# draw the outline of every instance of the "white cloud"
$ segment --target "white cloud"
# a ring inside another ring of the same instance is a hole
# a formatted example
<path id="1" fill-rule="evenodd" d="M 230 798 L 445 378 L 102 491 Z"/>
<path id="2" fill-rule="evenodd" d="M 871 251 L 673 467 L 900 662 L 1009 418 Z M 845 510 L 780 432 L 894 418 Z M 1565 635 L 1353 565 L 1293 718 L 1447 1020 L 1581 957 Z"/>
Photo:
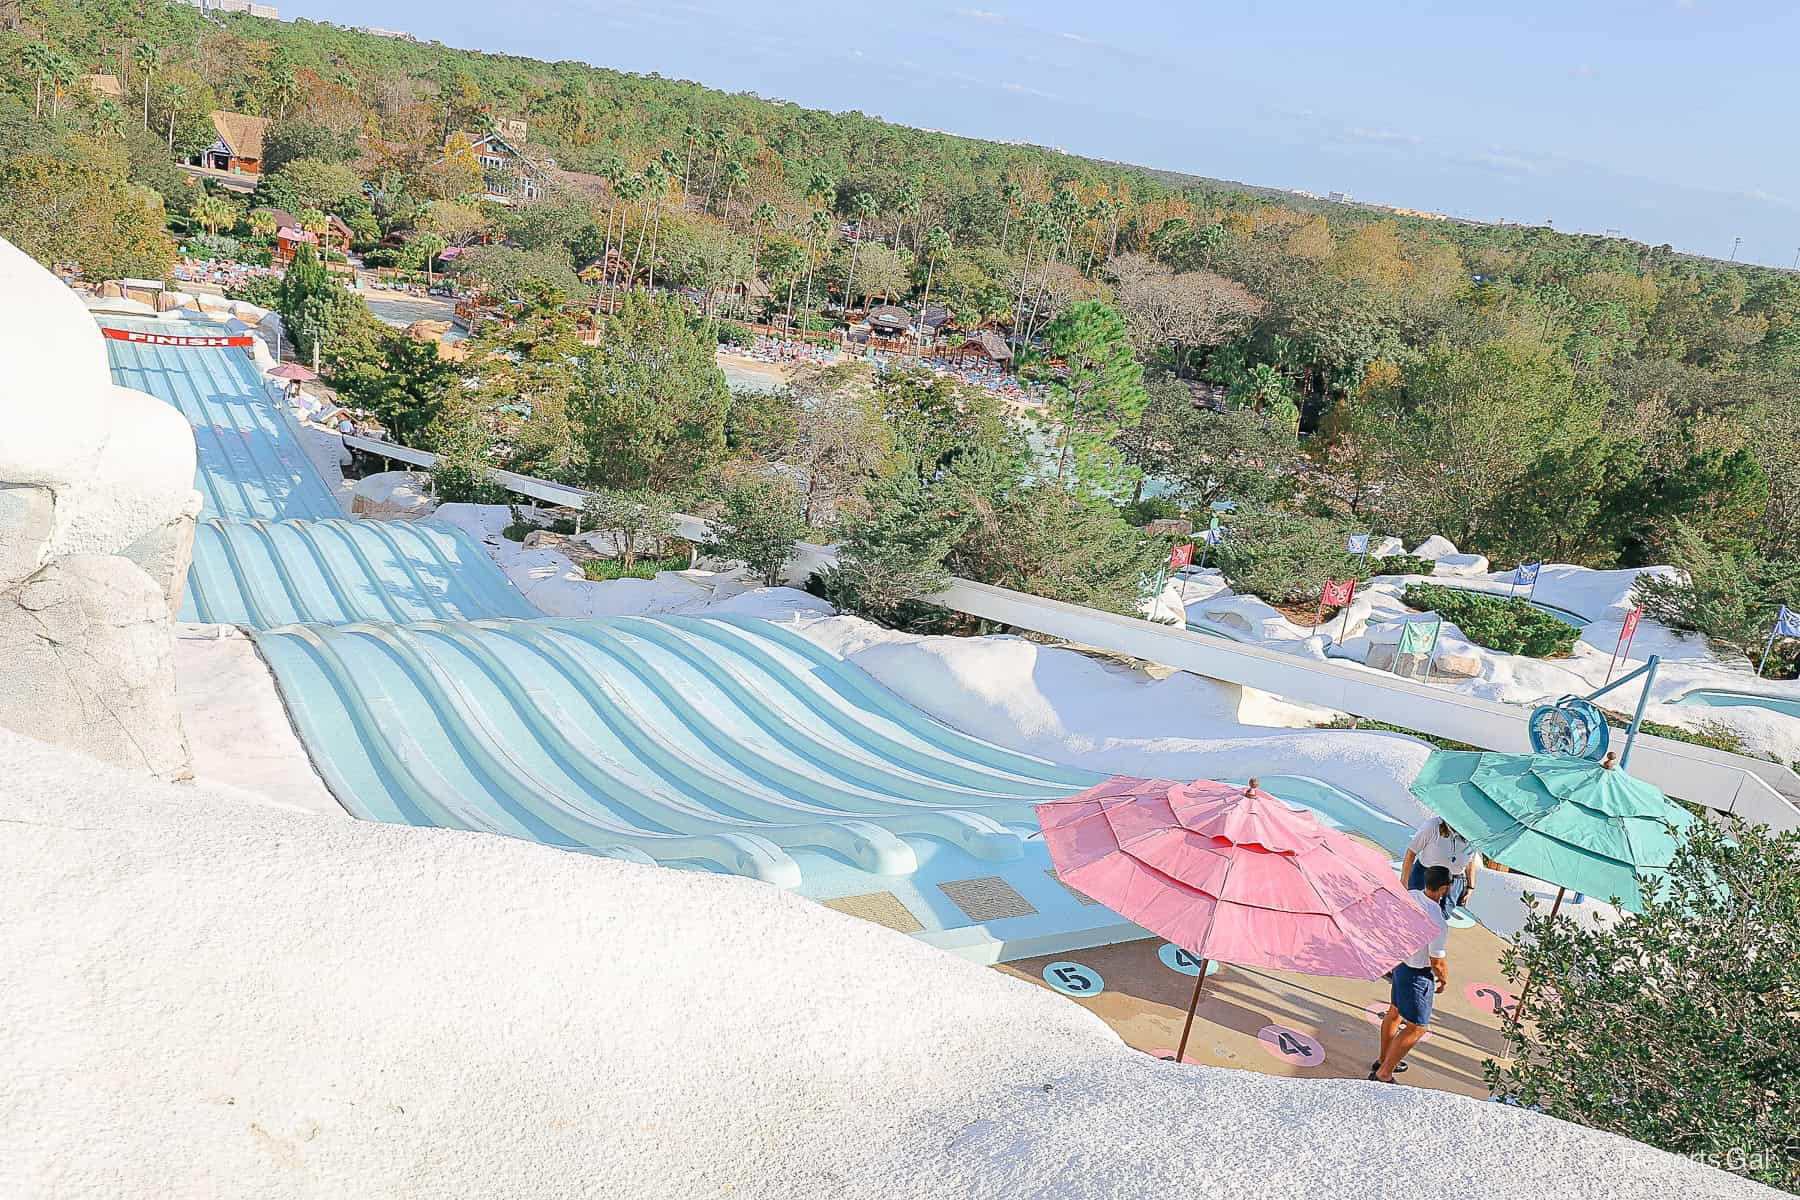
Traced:
<path id="1" fill-rule="evenodd" d="M 1414 145 L 1421 144 L 1423 139 L 1419 136 L 1384 128 L 1372 128 L 1356 127 L 1347 131 L 1347 135 L 1354 140 L 1391 144 L 1405 144 Z"/>
<path id="2" fill-rule="evenodd" d="M 1471 156 L 1469 160 L 1473 164 L 1511 173 L 1536 173 L 1539 169 L 1539 163 L 1522 157 L 1494 152 L 1485 152 Z"/>
<path id="3" fill-rule="evenodd" d="M 1000 24 L 1005 23 L 1006 19 L 1005 15 L 994 11 L 974 8 L 960 8 L 955 11 L 955 15 L 968 19 L 991 24 Z"/>
<path id="4" fill-rule="evenodd" d="M 1007 91 L 1030 95 L 1045 98 L 1054 98 L 1052 93 L 1047 92 L 1016 82 L 1009 82 L 1001 83 L 1002 88 Z"/>
<path id="5" fill-rule="evenodd" d="M 1066 40 L 1080 44 L 1089 45 L 1096 44 L 1093 39 L 1077 33 L 1069 32 L 1061 32 L 1060 37 Z"/>

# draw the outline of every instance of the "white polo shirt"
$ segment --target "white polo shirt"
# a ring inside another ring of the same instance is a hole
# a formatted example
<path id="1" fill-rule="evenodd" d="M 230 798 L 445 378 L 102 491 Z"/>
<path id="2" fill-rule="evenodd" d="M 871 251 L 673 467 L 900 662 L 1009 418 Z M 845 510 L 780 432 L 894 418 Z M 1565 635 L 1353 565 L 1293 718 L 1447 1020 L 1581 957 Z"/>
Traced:
<path id="1" fill-rule="evenodd" d="M 1440 819 L 1433 817 L 1416 831 L 1409 845 L 1416 861 L 1427 867 L 1444 866 L 1454 876 L 1463 872 L 1476 854 L 1469 840 L 1458 834 L 1443 837 Z"/>
<path id="2" fill-rule="evenodd" d="M 1442 959 L 1446 957 L 1448 925 L 1438 901 L 1432 899 L 1421 891 L 1413 890 L 1408 893 L 1414 901 L 1435 925 L 1436 931 L 1431 942 L 1404 961 L 1406 965 L 1417 970 L 1429 970 L 1431 959 Z"/>

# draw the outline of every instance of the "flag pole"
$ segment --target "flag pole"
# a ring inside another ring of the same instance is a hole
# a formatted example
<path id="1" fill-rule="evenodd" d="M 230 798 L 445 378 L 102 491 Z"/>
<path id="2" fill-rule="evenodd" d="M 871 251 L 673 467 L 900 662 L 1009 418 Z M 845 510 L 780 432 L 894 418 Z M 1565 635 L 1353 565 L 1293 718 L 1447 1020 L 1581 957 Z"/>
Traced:
<path id="1" fill-rule="evenodd" d="M 1347 638 L 1348 621 L 1354 598 L 1354 588 L 1351 596 L 1343 606 L 1343 620 L 1341 625 L 1339 641 L 1340 647 L 1344 644 Z"/>
<path id="2" fill-rule="evenodd" d="M 1757 677 L 1762 678 L 1771 652 L 1773 643 L 1776 637 L 1776 628 L 1772 628 L 1757 668 Z"/>

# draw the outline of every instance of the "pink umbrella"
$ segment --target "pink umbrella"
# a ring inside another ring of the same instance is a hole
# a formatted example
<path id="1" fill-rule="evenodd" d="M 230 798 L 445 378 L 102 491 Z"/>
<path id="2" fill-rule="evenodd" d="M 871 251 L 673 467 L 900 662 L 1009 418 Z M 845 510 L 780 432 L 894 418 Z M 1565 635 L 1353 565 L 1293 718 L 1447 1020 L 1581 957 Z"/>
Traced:
<path id="1" fill-rule="evenodd" d="M 314 380 L 319 377 L 312 371 L 299 363 L 285 363 L 272 368 L 266 373 L 270 376 L 302 382 Z"/>
<path id="2" fill-rule="evenodd" d="M 1383 853 L 1319 824 L 1310 813 L 1290 807 L 1251 784 L 1247 788 L 1206 780 L 1191 783 L 1116 777 L 1071 798 L 1037 806 L 1037 813 L 1057 875 L 1066 885 L 1202 959 L 1176 1060 L 1181 1062 L 1204 984 L 1207 960 L 1360 979 L 1376 979 L 1433 939 L 1435 927 L 1404 890 Z"/>

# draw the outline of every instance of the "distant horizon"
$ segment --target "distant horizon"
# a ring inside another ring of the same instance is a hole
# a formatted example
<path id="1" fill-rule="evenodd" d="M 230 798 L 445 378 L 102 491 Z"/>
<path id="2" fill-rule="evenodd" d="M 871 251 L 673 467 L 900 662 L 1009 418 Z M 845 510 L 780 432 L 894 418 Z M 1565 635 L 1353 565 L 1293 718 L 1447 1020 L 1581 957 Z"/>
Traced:
<path id="1" fill-rule="evenodd" d="M 1735 261 L 1791 270 L 1800 256 L 1800 161 L 1775 151 L 1779 106 L 1793 107 L 1784 48 L 1800 40 L 1800 12 L 1765 3 L 1708 4 L 1695 0 L 1603 0 L 1574 11 L 1539 0 L 1502 19 L 1401 0 L 1384 19 L 1318 3 L 1298 3 L 1279 29 L 1239 11 L 1167 15 L 1162 4 L 1119 5 L 1107 13 L 1124 33 L 1091 33 L 1092 11 L 1066 0 L 1024 6 L 939 4 L 901 16 L 859 11 L 853 21 L 796 0 L 769 0 L 754 11 L 648 0 L 548 0 L 495 23 L 492 12 L 425 0 L 289 0 L 282 16 L 393 30 L 470 51 L 582 63 L 839 112 L 855 110 L 894 124 L 984 140 L 1043 146 L 1090 158 L 1281 192 L 1346 193 L 1354 203 L 1403 207 L 1488 223 L 1546 225 L 1568 234 L 1622 237 L 1724 262 Z"/>

